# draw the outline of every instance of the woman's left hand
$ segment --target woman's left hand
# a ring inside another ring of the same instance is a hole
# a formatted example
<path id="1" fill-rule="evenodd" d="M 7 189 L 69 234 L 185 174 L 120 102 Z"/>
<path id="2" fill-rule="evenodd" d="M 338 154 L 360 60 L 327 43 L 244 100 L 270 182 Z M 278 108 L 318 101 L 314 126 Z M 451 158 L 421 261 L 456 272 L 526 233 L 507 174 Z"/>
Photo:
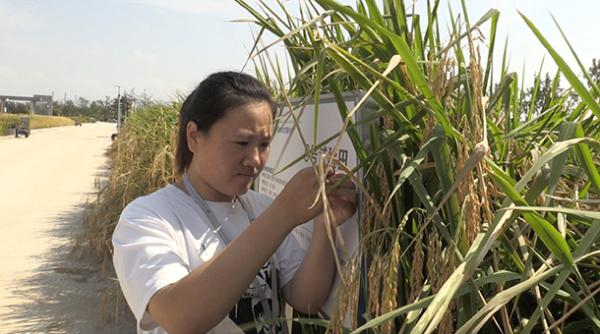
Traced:
<path id="1" fill-rule="evenodd" d="M 327 178 L 327 195 L 329 202 L 332 222 L 336 225 L 341 225 L 354 215 L 357 207 L 358 199 L 356 188 L 353 182 L 342 173 L 332 175 Z"/>

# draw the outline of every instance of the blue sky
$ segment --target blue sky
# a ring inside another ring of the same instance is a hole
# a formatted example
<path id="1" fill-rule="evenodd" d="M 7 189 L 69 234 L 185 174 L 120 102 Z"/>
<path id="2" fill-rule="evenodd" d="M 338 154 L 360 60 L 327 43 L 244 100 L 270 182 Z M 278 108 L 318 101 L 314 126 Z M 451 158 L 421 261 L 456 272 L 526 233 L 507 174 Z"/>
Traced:
<path id="1" fill-rule="evenodd" d="M 250 17 L 233 0 L 0 0 L 0 95 L 54 94 L 56 99 L 82 97 L 92 100 L 116 95 L 117 85 L 137 93 L 145 92 L 155 98 L 163 100 L 174 98 L 178 92 L 187 93 L 206 75 L 217 70 L 239 70 L 243 65 L 253 41 L 249 24 L 230 21 Z M 555 16 L 585 64 L 590 64 L 593 57 L 600 58 L 600 26 L 597 22 L 600 11 L 600 0 L 574 0 L 570 1 L 550 0 L 466 0 L 470 17 L 473 22 L 491 7 L 501 10 L 498 39 L 499 47 L 503 46 L 505 38 L 509 35 L 509 51 L 512 69 L 520 74 L 525 60 L 528 77 L 537 69 L 545 51 L 517 14 L 517 9 L 527 15 L 565 56 L 569 53 L 549 14 Z M 457 14 L 460 10 L 460 0 L 443 2 L 440 15 L 448 18 L 448 2 Z M 555 71 L 553 61 L 547 56 L 545 70 Z M 417 8 L 422 7 L 426 0 L 417 0 Z M 293 6 L 297 0 L 283 1 Z M 573 65 L 572 57 L 565 57 Z"/>

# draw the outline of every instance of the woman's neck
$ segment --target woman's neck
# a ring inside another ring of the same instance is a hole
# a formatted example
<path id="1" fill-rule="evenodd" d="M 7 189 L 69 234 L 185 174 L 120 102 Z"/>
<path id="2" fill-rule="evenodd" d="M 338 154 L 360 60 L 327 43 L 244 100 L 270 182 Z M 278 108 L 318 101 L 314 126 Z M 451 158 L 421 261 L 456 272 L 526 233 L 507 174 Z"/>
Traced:
<path id="1" fill-rule="evenodd" d="M 207 201 L 218 202 L 232 202 L 235 200 L 235 196 L 230 196 L 222 193 L 217 190 L 211 186 L 206 182 L 199 176 L 194 174 L 187 171 L 187 175 L 193 187 L 200 196 Z M 181 182 L 182 189 L 185 190 L 185 186 Z"/>

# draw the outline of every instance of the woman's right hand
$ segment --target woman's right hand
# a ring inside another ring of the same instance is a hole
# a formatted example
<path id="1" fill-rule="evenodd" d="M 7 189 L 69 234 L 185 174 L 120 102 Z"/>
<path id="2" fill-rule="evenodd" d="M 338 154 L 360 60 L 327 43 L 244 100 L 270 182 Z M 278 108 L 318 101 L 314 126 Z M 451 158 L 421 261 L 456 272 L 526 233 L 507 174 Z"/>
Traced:
<path id="1" fill-rule="evenodd" d="M 284 188 L 276 198 L 273 205 L 281 205 L 286 215 L 289 215 L 289 221 L 292 225 L 291 228 L 304 223 L 322 213 L 323 210 L 322 199 L 316 200 L 319 193 L 321 182 L 313 167 L 307 167 L 297 172 L 287 183 Z"/>

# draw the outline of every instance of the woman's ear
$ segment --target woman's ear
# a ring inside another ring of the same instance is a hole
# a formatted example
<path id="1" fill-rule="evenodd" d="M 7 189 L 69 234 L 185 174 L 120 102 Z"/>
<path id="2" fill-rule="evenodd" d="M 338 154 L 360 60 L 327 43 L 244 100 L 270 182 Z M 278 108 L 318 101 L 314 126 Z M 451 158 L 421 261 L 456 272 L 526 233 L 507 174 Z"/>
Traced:
<path id="1" fill-rule="evenodd" d="M 186 138 L 188 149 L 190 152 L 194 153 L 195 150 L 194 150 L 197 139 L 198 134 L 198 129 L 197 125 L 194 121 L 190 121 L 187 123 L 186 130 Z"/>

